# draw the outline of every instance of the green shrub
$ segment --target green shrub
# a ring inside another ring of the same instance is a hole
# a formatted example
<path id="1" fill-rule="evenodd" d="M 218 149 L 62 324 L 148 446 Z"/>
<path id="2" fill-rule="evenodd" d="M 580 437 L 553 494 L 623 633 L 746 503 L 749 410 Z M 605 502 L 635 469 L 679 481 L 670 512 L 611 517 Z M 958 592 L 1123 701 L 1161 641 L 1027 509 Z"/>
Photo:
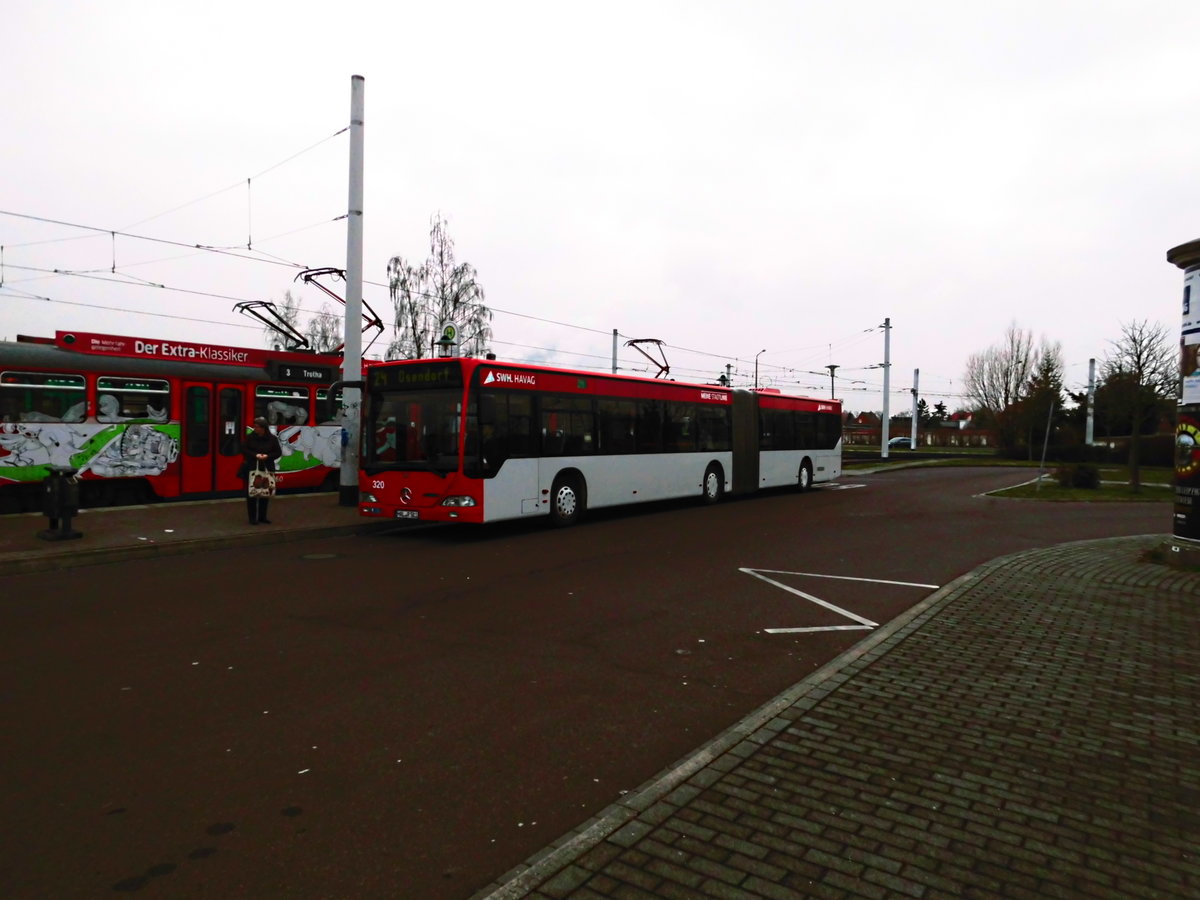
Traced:
<path id="1" fill-rule="evenodd" d="M 1099 489 L 1101 480 L 1099 469 L 1093 465 L 1084 463 L 1058 467 L 1055 473 L 1055 478 L 1060 486 L 1066 488 L 1091 489 Z"/>
<path id="2" fill-rule="evenodd" d="M 1072 444 L 1055 444 L 1050 447 L 1048 458 L 1061 463 L 1072 463 L 1089 462 L 1096 463 L 1107 462 L 1110 454 L 1109 448 L 1102 445 L 1095 445 L 1091 446 L 1080 443 Z"/>

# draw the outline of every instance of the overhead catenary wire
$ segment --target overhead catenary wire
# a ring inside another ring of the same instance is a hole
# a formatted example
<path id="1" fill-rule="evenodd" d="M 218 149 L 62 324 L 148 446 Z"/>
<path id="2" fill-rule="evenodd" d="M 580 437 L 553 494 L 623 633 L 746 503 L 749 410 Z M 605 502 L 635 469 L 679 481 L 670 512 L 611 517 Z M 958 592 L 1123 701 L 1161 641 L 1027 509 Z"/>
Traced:
<path id="1" fill-rule="evenodd" d="M 110 236 L 112 255 L 107 274 L 123 278 L 100 278 L 101 270 L 57 268 L 40 270 L 47 278 L 62 277 L 90 278 L 116 284 L 155 288 L 175 293 L 243 302 L 246 298 L 233 297 L 226 294 L 171 286 L 165 283 L 139 279 L 127 272 L 128 268 L 184 258 L 179 256 L 117 264 L 117 238 L 145 241 L 293 269 L 305 269 L 306 265 L 255 248 L 253 233 L 253 182 L 349 131 L 349 126 L 345 126 L 249 176 L 118 229 L 90 226 L 43 217 L 0 210 L 0 214 L 90 232 L 77 238 L 59 238 L 7 246 L 26 247 L 84 238 L 105 233 Z M 238 188 L 246 184 L 247 200 L 245 249 L 238 246 L 217 246 L 200 242 L 187 243 L 133 233 L 132 229 Z M 848 348 L 868 339 L 879 327 L 874 325 L 835 341 L 787 349 L 771 355 L 786 356 L 796 353 L 813 353 L 796 366 L 803 366 L 808 359 Z M 612 331 L 494 307 L 488 307 L 492 313 L 608 337 Z M 682 353 L 692 354 L 727 365 L 736 365 L 744 361 L 735 355 L 707 351 L 664 342 L 666 348 Z M 779 384 L 808 384 L 803 381 L 788 380 L 788 375 L 795 376 L 795 367 L 763 360 L 761 368 Z M 273 240 L 344 219 L 345 215 L 339 216 L 258 240 L 258 247 Z M 145 315 L 174 316 L 95 304 L 76 303 L 45 297 L 44 301 Z M 678 373 L 694 373 L 702 379 L 708 375 L 705 369 L 675 366 Z M 0 288 L 5 288 L 3 255 L 4 247 L 0 247 Z M 570 354 L 574 352 L 540 347 L 538 352 Z M 322 311 L 298 306 L 297 311 L 319 316 Z M 187 317 L 177 317 L 219 325 L 230 323 Z M 363 281 L 374 287 L 389 289 L 386 283 Z M 611 359 L 599 354 L 578 354 L 599 359 Z M 396 331 L 395 326 L 387 326 L 393 335 Z M 24 271 L 40 271 L 27 266 Z"/>
<path id="2" fill-rule="evenodd" d="M 259 251 L 252 251 L 259 256 L 248 256 L 241 252 L 235 252 L 234 247 L 220 247 L 199 243 L 188 243 L 111 229 L 107 229 L 11 211 L 0 210 L 0 215 L 8 215 L 35 221 L 92 231 L 109 233 L 115 243 L 116 236 L 197 250 L 203 252 L 210 252 L 238 259 L 255 262 L 262 262 L 289 268 L 305 268 L 302 264 L 290 261 Z M 509 316 L 608 337 L 611 331 L 518 312 L 490 305 L 489 309 L 493 314 Z M 717 353 L 664 342 L 664 346 L 672 350 L 696 355 L 725 364 L 736 364 L 742 361 L 736 355 Z M 231 298 L 226 295 L 169 287 L 163 283 L 141 281 L 140 286 L 148 285 L 197 296 L 212 296 L 223 299 L 234 299 L 243 300 L 246 298 Z M 51 276 L 63 276 L 74 275 L 80 277 L 92 276 L 91 269 L 81 272 L 63 269 L 43 270 Z M 345 215 L 340 215 L 331 219 L 265 239 L 270 240 L 343 219 Z M 862 336 L 877 329 L 869 328 L 837 341 L 839 345 L 856 343 Z M 761 365 L 765 372 L 785 373 L 793 367 L 765 362 Z M 390 284 L 365 280 L 363 284 L 390 290 Z M 416 292 L 418 297 L 432 298 L 436 296 L 422 292 Z M 116 271 L 114 248 L 114 258 L 110 273 L 115 275 Z M 312 314 L 319 314 L 312 310 L 303 308 L 300 310 Z M 270 168 L 276 168 L 289 160 L 285 160 Z M 833 347 L 833 343 L 819 346 Z M 262 256 L 272 256 L 263 260 Z M 118 282 L 122 283 L 139 283 L 137 282 Z M 630 335 L 621 335 L 627 339 Z M 291 159 L 300 154 L 295 154 Z"/>
<path id="3" fill-rule="evenodd" d="M 12 287 L 11 281 L 0 287 L 8 295 L 14 298 L 137 315 L 258 331 L 260 326 L 150 311 L 58 299 Z M 610 357 L 599 354 L 499 341 L 492 341 L 498 345 L 533 350 L 538 353 L 573 356 L 608 361 Z M 824 383 L 779 378 L 775 382 L 776 386 L 794 387 L 808 391 L 824 390 Z M 883 386 L 876 384 L 839 385 L 839 392 L 845 394 L 878 394 Z M 922 396 L 964 401 L 965 395 L 953 392 L 922 391 Z M 229 300 L 244 299 L 227 295 L 177 288 L 165 288 L 174 291 Z M 698 381 L 705 382 L 713 380 L 703 370 L 686 368 L 680 372 Z M 623 371 L 637 371 L 637 359 L 618 358 L 619 368 Z M 540 363 L 545 361 L 544 356 L 533 358 L 513 357 L 508 360 L 514 362 Z M 608 365 L 592 365 L 578 363 L 577 368 L 601 371 L 608 370 Z M 138 286 L 163 287 L 149 283 L 138 285 L 133 282 L 99 278 L 105 281 Z M 908 394 L 908 389 L 898 387 L 890 393 L 898 395 Z M 748 375 L 741 375 L 746 381 L 750 380 Z M 394 332 L 394 326 L 385 327 Z"/>
<path id="4" fill-rule="evenodd" d="M 116 237 L 184 248 L 201 253 L 212 253 L 244 261 L 265 263 L 290 269 L 304 269 L 305 265 L 259 250 L 249 249 L 250 255 L 233 246 L 223 247 L 194 242 L 190 243 L 133 233 L 126 230 L 110 229 L 0 209 L 0 214 L 48 224 L 80 229 L 99 234 L 108 233 L 112 246 L 111 265 L 105 270 L 94 269 L 78 270 L 15 266 L 9 261 L 6 268 L 40 273 L 47 277 L 73 277 L 90 278 L 116 284 L 149 287 L 187 295 L 244 302 L 247 298 L 220 293 L 171 286 L 165 283 L 139 279 L 122 271 L 133 267 L 175 260 L 197 254 L 189 254 L 117 264 L 116 255 Z M 611 335 L 613 331 L 515 311 L 490 305 L 491 313 L 607 337 Z M 879 327 L 871 327 L 831 342 L 779 351 L 780 355 L 820 350 L 820 356 L 833 352 L 833 348 L 846 349 L 868 339 Z M 763 360 L 761 367 L 765 375 L 773 378 L 773 383 L 781 385 L 796 385 L 812 391 L 824 385 L 794 378 L 798 367 Z M 184 319 L 218 325 L 229 325 L 225 322 L 105 306 L 101 304 L 76 303 L 31 294 L 45 301 L 135 314 Z M 749 362 L 735 355 L 720 353 L 664 342 L 664 346 L 673 351 L 699 356 L 726 366 Z M 260 245 L 275 239 L 336 222 L 346 218 L 342 215 L 274 235 L 259 241 Z M 590 358 L 610 360 L 609 355 L 585 354 L 553 348 L 531 348 L 543 353 L 575 355 Z M 704 380 L 712 376 L 706 369 L 676 366 L 676 372 Z M 260 175 L 280 166 L 307 151 L 302 151 L 262 171 Z M 4 247 L 0 247 L 0 287 L 8 287 L 3 283 Z M 951 392 L 939 393 L 924 391 L 925 395 L 960 398 L 961 394 Z M 365 280 L 363 284 L 382 289 L 391 289 L 387 283 Z M 858 368 L 843 368 L 844 372 L 864 371 L 881 367 L 877 364 Z M 320 316 L 324 311 L 298 306 L 297 311 Z M 870 391 L 878 388 L 845 386 L 846 391 Z M 124 277 L 104 278 L 99 275 L 103 271 L 115 276 L 124 273 Z M 343 129 L 311 147 L 331 139 L 348 129 Z M 435 295 L 418 291 L 418 296 L 429 298 Z M 393 324 L 386 327 L 393 335 L 397 332 Z M 908 390 L 898 388 L 892 393 L 903 394 Z M 252 245 L 252 235 L 248 234 L 247 248 Z M 167 212 L 188 206 L 197 200 L 172 209 Z M 823 373 L 806 373 L 823 377 Z M 20 246 L 30 246 L 36 242 L 31 242 Z M 164 213 L 142 222 L 168 214 Z M 629 365 L 621 365 L 627 372 Z M 256 326 L 236 325 L 243 328 Z"/>
<path id="5" fill-rule="evenodd" d="M 257 179 L 308 153 L 327 142 L 349 131 L 349 126 L 345 126 L 331 134 L 280 161 L 245 179 L 248 191 L 252 179 Z M 126 226 L 126 228 L 137 227 L 148 222 L 153 221 L 240 187 L 243 182 L 240 178 L 238 181 L 212 192 Z"/>
<path id="6" fill-rule="evenodd" d="M 98 309 L 110 312 L 120 312 L 139 315 L 209 324 L 255 330 L 261 330 L 259 326 L 237 323 L 233 323 L 172 314 L 107 306 L 103 305 L 57 299 L 24 291 L 20 291 L 4 286 L 4 291 L 14 291 L 17 299 L 23 299 L 53 303 L 76 307 Z"/>
<path id="7" fill-rule="evenodd" d="M 246 255 L 240 252 L 233 252 L 233 248 L 228 248 L 199 243 L 189 243 L 106 228 L 75 223 L 6 210 L 0 210 L 0 215 L 48 224 L 58 225 L 98 233 L 106 233 L 122 237 L 171 246 L 195 249 L 240 259 L 300 269 L 305 268 L 302 264 L 293 262 L 276 262 Z"/>
<path id="8" fill-rule="evenodd" d="M 170 286 L 144 280 L 131 281 L 124 278 L 109 278 L 98 272 L 65 272 L 8 264 L 6 268 L 39 272 L 51 277 L 66 274 L 115 284 L 155 288 L 189 295 L 244 302 L 247 298 L 231 295 Z M 18 290 L 11 279 L 0 290 L 18 298 L 139 315 L 198 322 L 227 327 L 228 322 L 127 308 L 63 300 Z M 775 385 L 795 386 L 808 390 L 822 389 L 824 383 L 785 377 L 797 372 L 790 367 L 772 366 Z M 532 346 L 494 340 L 495 345 L 515 346 L 543 353 L 609 360 L 610 356 L 558 348 Z M 611 332 L 503 310 L 496 311 L 558 326 L 607 335 Z M 879 393 L 882 385 L 867 383 L 860 385 L 845 384 L 838 387 L 844 393 Z M 702 381 L 711 380 L 711 375 L 706 370 L 692 367 L 676 367 L 677 373 Z M 965 394 L 951 391 L 922 391 L 923 396 L 962 400 Z M 686 348 L 678 349 L 715 359 L 741 361 L 736 357 L 713 354 Z M 619 369 L 632 371 L 637 360 L 619 359 Z M 299 311 L 320 316 L 322 312 L 306 307 L 297 307 Z M 907 388 L 897 387 L 891 393 L 899 396 L 909 393 Z M 257 331 L 257 326 L 238 324 L 233 326 Z M 395 325 L 385 325 L 386 329 L 395 334 Z M 750 378 L 738 372 L 739 377 Z"/>

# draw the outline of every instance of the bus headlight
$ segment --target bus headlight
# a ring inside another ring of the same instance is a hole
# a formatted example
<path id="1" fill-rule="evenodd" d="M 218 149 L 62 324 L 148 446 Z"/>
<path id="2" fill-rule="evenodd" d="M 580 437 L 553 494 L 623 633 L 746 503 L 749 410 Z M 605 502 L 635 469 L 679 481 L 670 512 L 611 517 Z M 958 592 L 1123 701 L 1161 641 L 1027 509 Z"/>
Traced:
<path id="1" fill-rule="evenodd" d="M 452 496 L 444 499 L 441 504 L 442 506 L 459 507 L 472 507 L 476 506 L 476 502 L 474 498 L 469 496 Z"/>
<path id="2" fill-rule="evenodd" d="M 369 492 L 360 492 L 360 504 L 365 503 L 377 503 L 378 501 L 375 495 Z"/>

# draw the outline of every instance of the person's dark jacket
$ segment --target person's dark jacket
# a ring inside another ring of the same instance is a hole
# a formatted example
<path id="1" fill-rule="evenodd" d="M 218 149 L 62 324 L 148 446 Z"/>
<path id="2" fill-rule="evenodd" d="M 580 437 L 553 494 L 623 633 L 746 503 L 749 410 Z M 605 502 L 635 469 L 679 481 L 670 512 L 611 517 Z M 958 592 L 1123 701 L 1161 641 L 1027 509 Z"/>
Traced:
<path id="1" fill-rule="evenodd" d="M 249 473 L 256 468 L 261 468 L 267 471 L 275 471 L 275 461 L 283 454 L 278 439 L 268 431 L 262 435 L 252 432 L 244 439 L 241 450 L 244 458 L 241 466 L 238 471 L 239 478 L 247 478 Z M 267 459 L 261 460 L 256 459 L 259 452 L 267 455 Z"/>

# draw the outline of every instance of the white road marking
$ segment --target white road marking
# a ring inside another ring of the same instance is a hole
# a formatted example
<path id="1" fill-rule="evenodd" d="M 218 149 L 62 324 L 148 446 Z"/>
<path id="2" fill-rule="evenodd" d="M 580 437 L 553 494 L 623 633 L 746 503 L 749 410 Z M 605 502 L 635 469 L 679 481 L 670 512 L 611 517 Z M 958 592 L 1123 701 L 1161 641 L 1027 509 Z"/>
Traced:
<path id="1" fill-rule="evenodd" d="M 839 630 L 849 628 L 859 628 L 864 627 L 868 629 L 877 627 L 877 623 L 850 612 L 812 595 L 765 576 L 759 571 L 770 571 L 774 574 L 795 574 L 770 570 L 758 570 L 747 568 L 739 568 L 739 571 L 743 572 L 834 612 L 853 621 L 860 623 L 859 626 L 838 626 Z M 763 629 L 770 633 L 777 633 L 777 629 Z M 829 630 L 828 628 L 812 629 L 815 630 Z"/>
<path id="2" fill-rule="evenodd" d="M 934 589 L 938 589 L 940 585 L 907 582 L 846 576 L 831 575 L 815 573 L 743 568 L 739 570 L 748 573 L 765 572 L 773 574 L 789 574 L 807 577 L 854 581 L 871 583 Z"/>
<path id="3" fill-rule="evenodd" d="M 860 630 L 870 630 L 878 626 L 878 624 L 810 594 L 771 578 L 762 573 L 791 575 L 910 587 L 937 589 L 938 585 L 923 584 L 897 581 L 778 570 L 769 570 L 740 567 L 739 571 L 752 576 L 816 604 L 860 624 L 790 628 L 764 628 L 763 631 L 769 634 L 784 634 Z"/>
<path id="4" fill-rule="evenodd" d="M 864 484 L 842 484 L 834 482 L 825 484 L 824 489 L 837 490 L 844 490 L 862 488 L 867 486 Z"/>

